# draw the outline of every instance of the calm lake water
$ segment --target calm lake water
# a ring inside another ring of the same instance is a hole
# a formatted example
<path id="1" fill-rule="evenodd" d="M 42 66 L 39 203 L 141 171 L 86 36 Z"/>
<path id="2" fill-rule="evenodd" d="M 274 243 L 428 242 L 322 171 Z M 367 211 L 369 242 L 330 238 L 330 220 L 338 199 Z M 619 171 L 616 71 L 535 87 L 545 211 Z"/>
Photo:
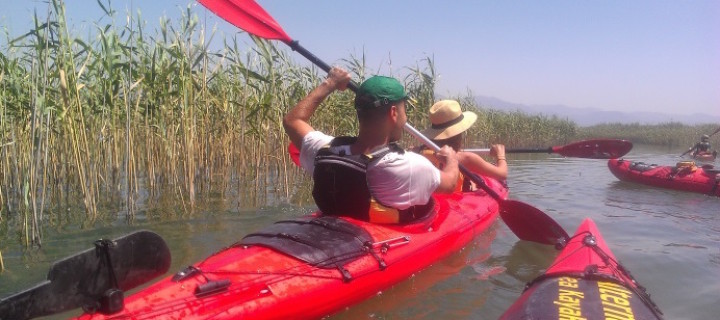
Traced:
<path id="1" fill-rule="evenodd" d="M 510 198 L 528 203 L 547 213 L 571 234 L 584 218 L 589 217 L 595 221 L 615 255 L 647 289 L 668 319 L 717 319 L 720 309 L 720 198 L 691 193 L 652 188 L 618 181 L 608 170 L 606 161 L 545 156 L 510 156 Z M 557 253 L 552 247 L 519 241 L 502 222 L 498 221 L 493 227 L 463 250 L 368 300 L 327 318 L 339 319 L 495 319 L 520 296 L 525 283 L 542 273 Z M 172 252 L 172 273 L 240 239 L 244 235 L 278 220 L 311 212 L 314 208 L 280 204 L 251 210 L 232 209 L 232 205 L 218 206 L 190 215 L 174 214 L 174 218 L 154 219 L 141 215 L 129 226 L 122 218 L 93 230 L 84 230 L 59 226 L 45 231 L 45 241 L 42 250 L 23 250 L 16 240 L 0 239 L 6 243 L 0 245 L 7 270 L 0 275 L 0 296 L 4 296 L 45 279 L 50 262 L 90 247 L 93 241 L 101 237 L 117 237 L 137 229 L 150 229 L 160 234 L 167 242 Z M 626 159 L 669 165 L 680 160 L 675 152 L 636 146 Z M 52 318 L 65 318 L 75 312 Z"/>

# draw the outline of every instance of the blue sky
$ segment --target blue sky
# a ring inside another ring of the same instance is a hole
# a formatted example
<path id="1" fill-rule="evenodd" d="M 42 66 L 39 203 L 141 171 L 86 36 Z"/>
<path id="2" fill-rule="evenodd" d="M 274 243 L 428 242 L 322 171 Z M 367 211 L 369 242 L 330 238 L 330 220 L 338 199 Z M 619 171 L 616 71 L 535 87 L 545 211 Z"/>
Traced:
<path id="1" fill-rule="evenodd" d="M 531 105 L 544 104 L 562 104 L 575 107 L 625 111 L 655 111 L 673 114 L 702 112 L 720 117 L 720 1 L 712 0 L 669 1 L 665 0 L 643 1 L 393 1 L 370 0 L 356 1 L 295 1 L 258 0 L 293 39 L 330 64 L 341 64 L 340 59 L 365 53 L 369 69 L 384 75 L 402 75 L 404 67 L 413 66 L 425 57 L 434 57 L 436 71 L 440 76 L 436 91 L 442 95 L 463 94 L 469 90 L 478 95 L 493 96 L 507 101 Z M 35 0 L 0 0 L 3 8 L 0 20 L 15 36 L 30 28 L 32 12 L 36 8 L 41 15 L 47 11 L 47 3 Z M 177 17 L 189 1 L 171 0 L 114 0 L 111 5 L 122 14 L 132 5 L 152 27 L 162 15 Z M 95 0 L 66 0 L 69 19 L 75 30 L 86 33 L 101 14 Z M 217 26 L 221 33 L 234 34 L 236 29 L 197 5 L 194 10 L 211 26 Z M 295 55 L 296 61 L 304 63 L 303 57 Z M 249 38 L 241 36 L 249 44 Z"/>

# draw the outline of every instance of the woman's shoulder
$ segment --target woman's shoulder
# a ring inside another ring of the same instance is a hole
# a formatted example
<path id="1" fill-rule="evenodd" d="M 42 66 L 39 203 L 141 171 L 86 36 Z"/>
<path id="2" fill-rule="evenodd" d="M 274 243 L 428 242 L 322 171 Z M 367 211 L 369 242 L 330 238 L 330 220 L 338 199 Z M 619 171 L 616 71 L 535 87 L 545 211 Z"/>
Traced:
<path id="1" fill-rule="evenodd" d="M 471 152 L 469 152 L 461 151 L 457 153 L 458 160 L 462 162 L 463 161 L 484 161 L 484 159 L 479 155 L 475 153 Z"/>

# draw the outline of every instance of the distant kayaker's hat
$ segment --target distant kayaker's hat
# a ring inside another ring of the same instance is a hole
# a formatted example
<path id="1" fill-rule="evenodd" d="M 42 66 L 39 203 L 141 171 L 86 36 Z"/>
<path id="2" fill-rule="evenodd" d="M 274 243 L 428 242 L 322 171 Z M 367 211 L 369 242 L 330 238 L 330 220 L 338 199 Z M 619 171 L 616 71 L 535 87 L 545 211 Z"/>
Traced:
<path id="1" fill-rule="evenodd" d="M 710 135 L 702 135 L 701 140 L 702 141 L 708 141 L 710 137 L 708 136 Z"/>
<path id="2" fill-rule="evenodd" d="M 396 102 L 406 100 L 408 97 L 402 84 L 396 79 L 390 77 L 380 76 L 373 76 L 362 83 L 359 88 L 355 100 L 355 105 L 356 109 L 369 109 L 382 107 L 391 105 Z"/>
<path id="3" fill-rule="evenodd" d="M 467 130 L 474 124 L 477 119 L 477 115 L 469 111 L 462 112 L 460 105 L 456 100 L 441 100 L 434 104 L 430 109 L 429 116 L 432 126 L 422 133 L 429 138 L 435 140 L 441 140 L 450 138 Z"/>

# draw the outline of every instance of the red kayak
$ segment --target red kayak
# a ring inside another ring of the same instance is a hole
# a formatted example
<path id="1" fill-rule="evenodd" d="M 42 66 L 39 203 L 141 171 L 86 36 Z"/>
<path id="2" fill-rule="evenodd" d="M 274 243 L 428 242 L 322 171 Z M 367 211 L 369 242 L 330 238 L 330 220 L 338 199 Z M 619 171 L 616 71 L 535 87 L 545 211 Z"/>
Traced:
<path id="1" fill-rule="evenodd" d="M 608 166 L 611 172 L 620 180 L 676 190 L 688 191 L 717 196 L 720 196 L 720 170 L 714 168 L 710 165 L 705 165 L 701 167 L 696 167 L 692 161 L 679 163 L 675 166 L 661 166 L 653 164 L 646 164 L 642 162 L 636 162 L 620 159 L 609 159 Z"/>
<path id="2" fill-rule="evenodd" d="M 699 152 L 693 155 L 693 159 L 700 161 L 707 162 L 714 162 L 716 158 L 717 152 L 718 151 L 713 151 L 715 152 Z"/>
<path id="3" fill-rule="evenodd" d="M 585 219 L 580 226 L 545 273 L 528 284 L 522 296 L 500 317 L 507 320 L 522 319 L 662 319 L 662 313 L 644 290 L 619 263 L 609 249 L 592 219 Z"/>
<path id="4" fill-rule="evenodd" d="M 242 318 L 265 319 L 315 319 L 335 313 L 366 299 L 459 250 L 496 221 L 499 211 L 498 202 L 482 191 L 445 195 L 434 195 L 435 211 L 421 221 L 408 225 L 377 225 L 351 219 L 316 215 L 278 222 L 260 231 L 246 236 L 239 242 L 213 255 L 126 298 L 121 311 L 110 314 L 85 313 L 78 319 L 237 319 Z M 488 185 L 504 199 L 509 191 L 501 183 L 491 179 L 485 179 Z"/>

